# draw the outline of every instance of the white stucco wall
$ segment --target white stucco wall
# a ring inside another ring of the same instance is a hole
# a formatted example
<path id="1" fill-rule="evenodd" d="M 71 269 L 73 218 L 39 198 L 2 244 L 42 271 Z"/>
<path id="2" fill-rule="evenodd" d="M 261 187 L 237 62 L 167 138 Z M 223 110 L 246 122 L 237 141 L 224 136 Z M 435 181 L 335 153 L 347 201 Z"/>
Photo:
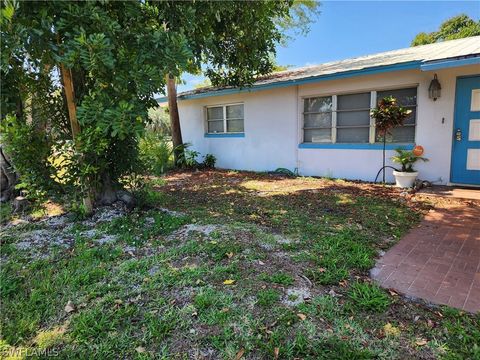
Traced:
<path id="1" fill-rule="evenodd" d="M 431 161 L 417 165 L 421 178 L 443 184 L 448 183 L 450 178 L 451 151 L 453 132 L 453 119 L 456 77 L 465 75 L 480 74 L 479 66 L 474 65 L 435 71 L 442 86 L 442 97 L 434 102 L 428 98 L 428 88 L 434 72 L 424 72 L 413 70 L 393 72 L 326 81 L 304 85 L 245 93 L 179 101 L 181 125 L 184 141 L 193 143 L 193 148 L 204 154 L 211 153 L 217 157 L 217 166 L 221 168 L 266 171 L 282 167 L 292 169 L 298 168 L 301 175 L 324 176 L 352 179 L 373 180 L 382 163 L 382 150 L 338 149 L 302 149 L 297 147 L 302 141 L 302 98 L 314 95 L 328 95 L 414 86 L 418 85 L 416 143 L 425 147 L 425 156 Z M 204 138 L 205 129 L 204 107 L 210 105 L 219 105 L 234 102 L 243 102 L 245 138 Z M 387 181 L 393 181 L 391 171 L 387 171 Z M 388 164 L 394 151 L 387 151 Z"/>
<path id="2" fill-rule="evenodd" d="M 297 145 L 297 99 L 295 86 L 281 89 L 214 97 L 183 101 L 179 101 L 179 109 L 182 134 L 184 142 L 191 142 L 194 149 L 204 154 L 209 153 L 214 154 L 217 159 L 217 167 L 222 168 L 259 171 L 270 171 L 282 167 L 292 169 L 297 165 L 295 160 Z M 205 138 L 205 123 L 204 106 L 224 104 L 243 101 L 244 105 L 244 126 L 245 138 Z"/>

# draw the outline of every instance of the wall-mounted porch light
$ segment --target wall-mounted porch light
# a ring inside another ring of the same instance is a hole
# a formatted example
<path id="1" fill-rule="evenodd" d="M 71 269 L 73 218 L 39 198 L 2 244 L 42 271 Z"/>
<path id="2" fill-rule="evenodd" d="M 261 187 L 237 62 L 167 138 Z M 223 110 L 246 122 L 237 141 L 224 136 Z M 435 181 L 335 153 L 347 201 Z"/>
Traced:
<path id="1" fill-rule="evenodd" d="M 434 77 L 429 86 L 429 90 L 428 88 L 429 94 L 429 98 L 434 100 L 435 102 L 441 95 L 441 86 L 438 80 L 437 75 L 438 74 L 434 74 Z"/>

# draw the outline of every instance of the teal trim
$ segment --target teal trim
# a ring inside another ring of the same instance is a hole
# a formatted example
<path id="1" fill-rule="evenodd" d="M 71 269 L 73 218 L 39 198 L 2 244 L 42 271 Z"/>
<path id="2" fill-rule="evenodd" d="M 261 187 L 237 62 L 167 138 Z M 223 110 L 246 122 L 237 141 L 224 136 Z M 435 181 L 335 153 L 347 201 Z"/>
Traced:
<path id="1" fill-rule="evenodd" d="M 337 73 L 310 77 L 301 79 L 280 81 L 273 83 L 256 85 L 246 88 L 231 88 L 211 91 L 202 93 L 186 95 L 179 95 L 178 100 L 196 99 L 201 98 L 234 94 L 279 88 L 287 87 L 297 85 L 313 83 L 324 81 L 333 80 L 365 75 L 369 75 L 395 71 L 416 69 L 420 69 L 421 61 L 412 61 L 408 62 L 389 65 L 372 67 L 363 69 L 346 71 Z M 160 102 L 166 101 L 166 97 L 156 99 Z"/>
<path id="2" fill-rule="evenodd" d="M 367 143 L 302 143 L 297 146 L 301 149 L 345 149 L 356 150 L 360 149 L 369 150 L 383 150 L 383 143 L 373 143 L 375 144 Z M 388 143 L 386 143 L 386 150 L 394 150 L 399 148 L 405 150 L 412 150 L 415 145 L 414 144 Z"/>
<path id="3" fill-rule="evenodd" d="M 161 103 L 168 102 L 168 97 L 166 96 L 162 96 L 164 97 L 161 97 L 154 99 L 158 102 L 156 103 Z"/>
<path id="4" fill-rule="evenodd" d="M 480 59 L 479 55 L 474 57 L 467 58 L 461 59 L 453 59 L 433 62 L 429 62 L 421 65 L 420 68 L 423 71 L 431 71 L 441 69 L 456 67 L 471 65 L 475 65 L 480 64 Z"/>
<path id="5" fill-rule="evenodd" d="M 244 138 L 246 134 L 242 133 L 206 133 L 205 132 L 204 137 L 209 138 Z"/>

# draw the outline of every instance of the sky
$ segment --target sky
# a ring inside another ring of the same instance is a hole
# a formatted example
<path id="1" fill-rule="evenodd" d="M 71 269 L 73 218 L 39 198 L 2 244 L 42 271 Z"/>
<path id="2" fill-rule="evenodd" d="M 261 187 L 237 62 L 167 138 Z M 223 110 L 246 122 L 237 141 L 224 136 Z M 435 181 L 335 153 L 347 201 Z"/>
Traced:
<path id="1" fill-rule="evenodd" d="M 290 65 L 294 67 L 298 67 L 311 65 L 408 47 L 417 33 L 435 31 L 443 21 L 453 16 L 463 13 L 478 21 L 480 17 L 480 1 L 321 1 L 321 13 L 316 20 L 310 27 L 310 31 L 306 36 L 298 35 L 288 42 L 285 47 L 277 46 L 277 63 L 281 65 Z M 178 87 L 179 92 L 191 89 L 201 82 L 203 78 L 186 75 L 182 77 L 186 83 Z"/>

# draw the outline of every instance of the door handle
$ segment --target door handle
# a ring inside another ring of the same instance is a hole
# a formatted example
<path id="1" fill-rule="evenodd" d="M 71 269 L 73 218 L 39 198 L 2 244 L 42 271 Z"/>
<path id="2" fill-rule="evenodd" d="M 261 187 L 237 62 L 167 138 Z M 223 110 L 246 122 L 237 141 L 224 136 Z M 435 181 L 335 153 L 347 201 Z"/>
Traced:
<path id="1" fill-rule="evenodd" d="M 462 133 L 461 129 L 458 128 L 455 133 L 455 137 L 456 141 L 461 141 L 462 139 Z"/>

